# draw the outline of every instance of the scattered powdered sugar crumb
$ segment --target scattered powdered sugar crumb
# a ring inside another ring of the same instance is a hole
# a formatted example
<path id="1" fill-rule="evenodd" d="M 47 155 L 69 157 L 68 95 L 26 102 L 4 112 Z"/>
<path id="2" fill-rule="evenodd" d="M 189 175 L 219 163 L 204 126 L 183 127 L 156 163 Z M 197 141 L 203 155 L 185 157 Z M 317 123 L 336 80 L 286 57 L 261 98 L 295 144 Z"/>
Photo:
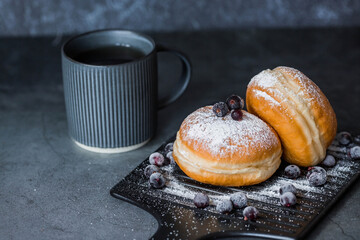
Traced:
<path id="1" fill-rule="evenodd" d="M 328 176 L 344 178 L 347 178 L 349 175 L 349 173 L 355 173 L 356 166 L 357 168 L 359 164 L 357 164 L 348 159 L 344 159 L 346 160 L 338 160 L 337 163 L 332 169 L 328 170 Z"/>
<path id="2" fill-rule="evenodd" d="M 261 190 L 260 188 L 259 191 L 256 191 L 256 194 L 264 196 L 273 197 L 277 198 L 279 195 L 279 190 L 282 185 L 276 182 L 274 182 L 274 183 L 268 186 L 263 186 Z"/>
<path id="3" fill-rule="evenodd" d="M 216 156 L 223 157 L 229 157 L 235 152 L 244 156 L 254 154 L 255 148 L 259 151 L 269 150 L 278 145 L 279 141 L 276 135 L 271 130 L 268 125 L 257 117 L 243 110 L 243 119 L 239 121 L 232 120 L 230 113 L 223 117 L 218 117 L 213 113 L 211 105 L 197 110 L 188 116 L 184 121 L 185 127 L 183 128 L 181 133 L 184 140 L 188 142 L 196 150 L 200 148 L 200 146 Z M 254 150 L 250 151 L 248 149 L 250 148 Z"/>
<path id="4" fill-rule="evenodd" d="M 293 180 L 289 179 L 280 179 L 279 178 L 278 183 L 283 184 L 287 183 L 291 183 L 296 189 L 301 190 L 305 192 L 322 193 L 324 192 L 323 187 L 317 187 L 311 186 L 306 178 L 300 178 L 302 179 L 297 179 Z"/>
<path id="5" fill-rule="evenodd" d="M 174 165 L 172 164 L 168 164 L 170 165 L 163 166 L 162 169 L 163 170 L 169 173 L 172 173 L 174 170 Z"/>
<path id="6" fill-rule="evenodd" d="M 230 200 L 230 195 L 215 195 L 211 194 L 213 195 L 209 195 L 210 203 L 212 205 L 216 205 L 220 202 L 226 200 Z"/>
<path id="7" fill-rule="evenodd" d="M 196 193 L 195 192 L 190 190 L 173 178 L 167 183 L 165 188 L 163 190 L 164 192 L 181 197 L 183 197 L 189 199 L 194 199 Z"/>

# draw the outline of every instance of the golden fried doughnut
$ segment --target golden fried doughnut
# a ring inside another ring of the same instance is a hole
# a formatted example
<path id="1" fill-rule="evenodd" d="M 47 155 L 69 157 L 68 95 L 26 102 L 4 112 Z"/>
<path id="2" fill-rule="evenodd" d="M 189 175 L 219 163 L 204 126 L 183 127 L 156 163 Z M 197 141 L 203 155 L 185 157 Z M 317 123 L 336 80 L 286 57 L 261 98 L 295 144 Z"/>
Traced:
<path id="1" fill-rule="evenodd" d="M 248 111 L 256 115 L 273 127 L 279 136 L 283 147 L 283 158 L 290 163 L 302 166 L 312 166 L 317 164 L 323 160 L 326 154 L 326 150 L 333 140 L 336 134 L 337 124 L 335 113 L 328 100 L 316 84 L 301 72 L 295 69 L 288 67 L 278 67 L 272 70 L 265 70 L 253 77 L 248 86 L 246 96 L 246 102 Z"/>
<path id="2" fill-rule="evenodd" d="M 227 186 L 240 186 L 256 184 L 266 180 L 278 169 L 282 152 L 280 140 L 274 130 L 263 121 L 257 117 L 243 110 L 243 119 L 238 121 L 232 119 L 230 113 L 223 117 L 217 117 L 212 110 L 212 106 L 207 106 L 199 109 L 189 115 L 183 122 L 177 134 L 176 140 L 174 144 L 173 156 L 179 167 L 190 177 L 200 182 L 216 185 Z"/>

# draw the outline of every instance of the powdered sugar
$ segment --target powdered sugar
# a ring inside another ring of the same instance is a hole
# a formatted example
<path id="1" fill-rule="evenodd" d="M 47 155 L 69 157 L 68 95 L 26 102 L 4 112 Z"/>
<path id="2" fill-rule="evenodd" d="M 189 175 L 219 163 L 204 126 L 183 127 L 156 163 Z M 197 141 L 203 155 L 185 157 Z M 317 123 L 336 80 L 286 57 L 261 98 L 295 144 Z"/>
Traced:
<path id="1" fill-rule="evenodd" d="M 264 99 L 269 105 L 273 107 L 280 108 L 283 112 L 288 118 L 292 119 L 294 114 L 293 110 L 290 108 L 282 107 L 280 103 L 288 101 L 288 97 L 286 95 L 287 91 L 284 91 L 283 88 L 278 79 L 281 74 L 268 69 L 261 72 L 252 78 L 248 85 L 248 90 L 252 91 L 255 95 L 255 97 L 259 97 Z M 256 87 L 250 88 L 250 86 L 258 86 Z"/>
<path id="2" fill-rule="evenodd" d="M 258 74 L 253 77 L 250 82 L 248 86 L 253 85 L 259 86 L 260 87 L 264 89 L 266 89 L 274 87 L 277 81 L 277 77 L 272 74 L 270 69 L 266 69 L 268 70 L 264 70 Z"/>
<path id="3" fill-rule="evenodd" d="M 259 87 L 264 90 L 265 90 L 283 101 L 284 101 L 288 98 L 280 92 L 280 88 L 287 88 L 278 78 L 284 77 L 286 76 L 280 72 L 283 72 L 291 76 L 296 80 L 285 79 L 289 84 L 291 91 L 296 95 L 301 96 L 304 101 L 309 105 L 312 101 L 316 102 L 325 108 L 325 104 L 324 99 L 326 99 L 317 85 L 308 78 L 308 77 L 298 70 L 288 67 L 282 67 L 277 68 L 273 70 L 268 69 L 261 72 L 252 78 L 248 86 L 254 85 Z"/>
<path id="4" fill-rule="evenodd" d="M 303 73 L 296 69 L 288 67 L 281 67 L 282 69 L 294 77 L 297 81 L 300 86 L 299 91 L 297 93 L 302 96 L 305 100 L 310 101 L 315 101 L 324 106 L 324 100 L 323 102 L 324 97 L 321 91 L 318 86 L 305 75 Z M 301 90 L 304 89 L 306 90 Z"/>
<path id="5" fill-rule="evenodd" d="M 209 152 L 220 157 L 228 157 L 237 152 L 244 155 L 254 154 L 252 151 L 262 151 L 271 149 L 279 144 L 279 141 L 277 137 L 270 129 L 268 125 L 257 117 L 247 112 L 243 111 L 243 119 L 239 121 L 234 121 L 228 113 L 225 117 L 218 117 L 213 113 L 211 105 L 199 109 L 188 116 L 183 123 L 185 125 L 182 129 L 181 133 L 184 140 L 188 142 L 196 151 L 200 145 Z M 253 150 L 249 151 L 250 146 Z"/>
<path id="6" fill-rule="evenodd" d="M 281 107 L 281 104 L 278 102 L 272 97 L 265 92 L 257 90 L 253 90 L 256 96 L 260 97 L 262 98 L 273 106 Z"/>
<path id="7" fill-rule="evenodd" d="M 189 199 L 193 199 L 195 196 L 197 192 L 193 191 L 192 191 L 187 188 L 177 180 L 173 177 L 171 177 L 166 185 L 166 187 L 163 191 L 167 193 L 169 193 L 176 196 L 183 197 Z"/>

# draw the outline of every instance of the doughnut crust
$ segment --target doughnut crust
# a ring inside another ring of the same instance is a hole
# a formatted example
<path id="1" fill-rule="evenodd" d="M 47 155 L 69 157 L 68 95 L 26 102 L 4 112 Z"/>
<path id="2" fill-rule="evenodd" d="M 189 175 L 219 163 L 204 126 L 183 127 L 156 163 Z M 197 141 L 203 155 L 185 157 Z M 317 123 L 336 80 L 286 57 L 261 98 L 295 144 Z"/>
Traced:
<path id="1" fill-rule="evenodd" d="M 246 96 L 246 102 L 248 111 L 256 115 L 273 127 L 279 136 L 283 147 L 283 158 L 290 163 L 306 167 L 316 165 L 323 160 L 326 154 L 326 150 L 333 140 L 336 134 L 337 124 L 335 113 L 328 100 L 316 84 L 301 72 L 295 69 L 288 67 L 278 67 L 272 70 L 265 70 L 253 77 L 248 86 Z"/>
<path id="2" fill-rule="evenodd" d="M 207 106 L 197 110 L 188 116 L 183 122 L 177 134 L 176 140 L 174 144 L 173 155 L 176 162 L 186 175 L 200 182 L 214 185 L 229 186 L 240 186 L 256 184 L 266 180 L 278 169 L 282 152 L 280 140 L 274 130 L 259 118 L 243 110 L 243 119 L 239 121 L 233 120 L 229 113 L 224 117 L 216 117 L 212 110 L 212 106 Z"/>

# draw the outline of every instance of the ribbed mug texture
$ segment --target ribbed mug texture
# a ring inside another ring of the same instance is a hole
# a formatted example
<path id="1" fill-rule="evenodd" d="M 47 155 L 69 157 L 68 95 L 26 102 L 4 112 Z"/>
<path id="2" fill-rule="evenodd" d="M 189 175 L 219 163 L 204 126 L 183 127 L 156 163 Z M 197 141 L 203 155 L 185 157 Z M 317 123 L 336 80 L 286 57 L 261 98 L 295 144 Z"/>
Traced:
<path id="1" fill-rule="evenodd" d="M 156 53 L 152 53 L 144 58 L 124 64 L 109 66 L 96 66 L 88 65 L 76 62 L 69 59 L 63 55 L 62 59 L 63 77 L 66 107 L 70 136 L 78 142 L 87 146 L 101 148 L 118 148 L 130 146 L 144 142 L 152 137 L 155 131 L 156 124 L 157 98 L 157 64 Z"/>

